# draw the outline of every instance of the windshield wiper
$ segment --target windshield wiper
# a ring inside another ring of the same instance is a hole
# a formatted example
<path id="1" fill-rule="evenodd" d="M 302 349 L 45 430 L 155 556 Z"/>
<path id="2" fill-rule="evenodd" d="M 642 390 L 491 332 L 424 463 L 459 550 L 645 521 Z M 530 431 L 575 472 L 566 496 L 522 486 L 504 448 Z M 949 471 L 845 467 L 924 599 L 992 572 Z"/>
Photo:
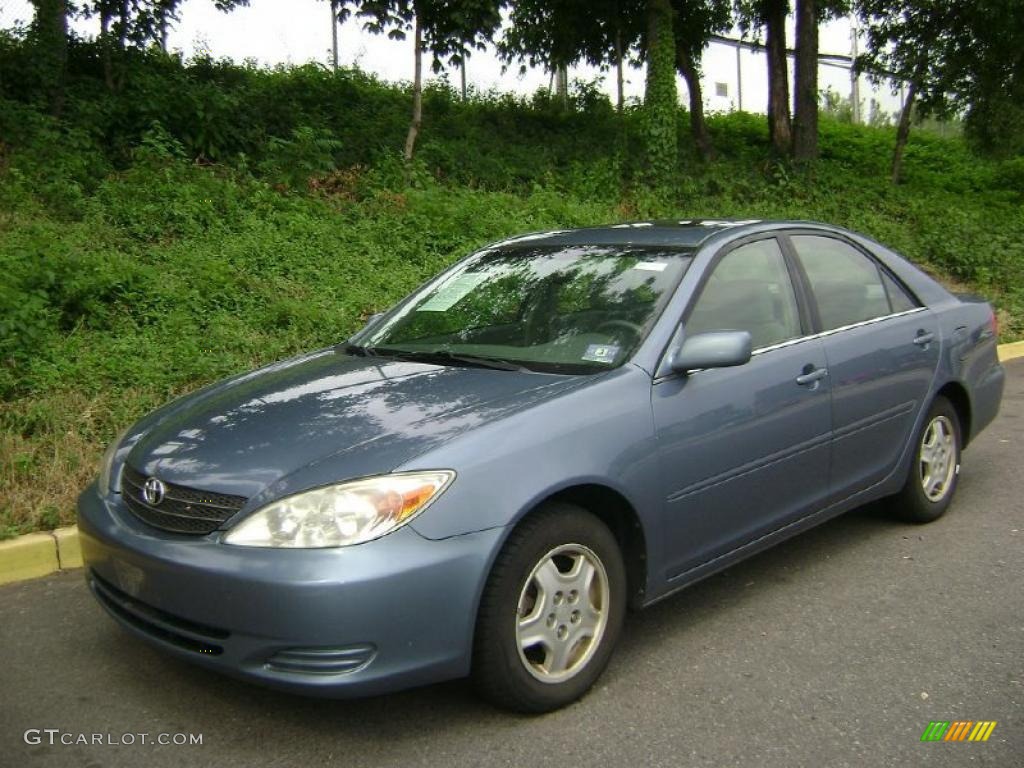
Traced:
<path id="1" fill-rule="evenodd" d="M 406 360 L 442 364 L 460 363 L 469 366 L 509 371 L 530 371 L 527 367 L 509 360 L 498 358 L 456 353 L 449 350 L 399 350 L 383 348 L 372 349 L 371 354 L 387 355 Z"/>
<path id="2" fill-rule="evenodd" d="M 347 354 L 368 357 L 375 357 L 380 355 L 375 348 L 351 343 L 346 343 L 343 347 L 343 351 Z"/>

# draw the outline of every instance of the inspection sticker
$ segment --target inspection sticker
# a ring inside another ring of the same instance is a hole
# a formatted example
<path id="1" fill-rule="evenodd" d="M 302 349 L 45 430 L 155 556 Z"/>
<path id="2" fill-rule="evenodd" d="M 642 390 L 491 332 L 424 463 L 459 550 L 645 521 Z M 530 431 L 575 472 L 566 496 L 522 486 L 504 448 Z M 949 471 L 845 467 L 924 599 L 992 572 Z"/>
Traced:
<path id="1" fill-rule="evenodd" d="M 448 310 L 487 279 L 488 274 L 480 272 L 461 274 L 447 281 L 437 289 L 436 293 L 428 300 L 418 307 L 416 311 L 442 312 Z"/>
<path id="2" fill-rule="evenodd" d="M 610 345 L 590 344 L 587 348 L 582 358 L 584 360 L 603 363 L 612 363 L 617 355 L 620 349 L 618 345 Z"/>

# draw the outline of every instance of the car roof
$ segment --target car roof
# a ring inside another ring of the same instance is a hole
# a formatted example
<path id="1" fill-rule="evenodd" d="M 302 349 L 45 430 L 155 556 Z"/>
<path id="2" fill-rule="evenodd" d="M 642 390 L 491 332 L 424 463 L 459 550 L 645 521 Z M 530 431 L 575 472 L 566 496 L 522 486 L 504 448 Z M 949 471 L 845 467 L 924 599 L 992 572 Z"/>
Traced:
<path id="1" fill-rule="evenodd" d="M 725 232 L 740 234 L 793 226 L 823 228 L 828 228 L 818 222 L 747 219 L 680 219 L 641 221 L 594 227 L 537 232 L 513 237 L 491 244 L 490 248 L 510 247 L 519 245 L 544 246 L 575 245 L 629 245 L 691 249 L 697 248 L 716 235 Z"/>

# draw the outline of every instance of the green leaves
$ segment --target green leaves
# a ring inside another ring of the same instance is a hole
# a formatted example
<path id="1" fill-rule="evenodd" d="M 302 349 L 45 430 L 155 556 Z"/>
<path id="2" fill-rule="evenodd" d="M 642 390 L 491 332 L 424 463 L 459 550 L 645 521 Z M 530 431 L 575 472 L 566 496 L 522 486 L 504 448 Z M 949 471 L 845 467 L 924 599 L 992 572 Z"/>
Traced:
<path id="1" fill-rule="evenodd" d="M 676 85 L 676 70 L 675 39 L 673 29 L 673 11 L 669 0 L 647 0 L 647 27 L 646 50 L 647 73 L 644 106 L 644 129 L 647 153 L 647 172 L 652 182 L 657 186 L 664 186 L 676 173 L 678 158 L 678 99 Z"/>
<path id="2" fill-rule="evenodd" d="M 442 63 L 457 64 L 473 49 L 480 48 L 491 39 L 501 20 L 500 12 L 501 0 L 353 0 L 352 4 L 358 7 L 357 16 L 364 20 L 365 29 L 378 34 L 386 34 L 392 38 L 403 39 L 413 29 L 413 22 L 418 16 L 422 30 L 425 50 L 433 56 L 435 71 L 439 70 Z"/>

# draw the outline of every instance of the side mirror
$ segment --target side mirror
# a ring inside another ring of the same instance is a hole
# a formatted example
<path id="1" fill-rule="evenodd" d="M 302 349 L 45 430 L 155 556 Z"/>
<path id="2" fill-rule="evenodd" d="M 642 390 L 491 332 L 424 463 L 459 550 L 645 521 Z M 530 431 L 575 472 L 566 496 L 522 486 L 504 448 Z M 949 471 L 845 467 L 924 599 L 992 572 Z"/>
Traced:
<path id="1" fill-rule="evenodd" d="M 745 364 L 750 360 L 752 352 L 751 334 L 746 331 L 715 331 L 699 334 L 686 338 L 674 353 L 670 361 L 670 369 L 677 373 L 685 373 L 692 370 L 738 366 Z"/>

